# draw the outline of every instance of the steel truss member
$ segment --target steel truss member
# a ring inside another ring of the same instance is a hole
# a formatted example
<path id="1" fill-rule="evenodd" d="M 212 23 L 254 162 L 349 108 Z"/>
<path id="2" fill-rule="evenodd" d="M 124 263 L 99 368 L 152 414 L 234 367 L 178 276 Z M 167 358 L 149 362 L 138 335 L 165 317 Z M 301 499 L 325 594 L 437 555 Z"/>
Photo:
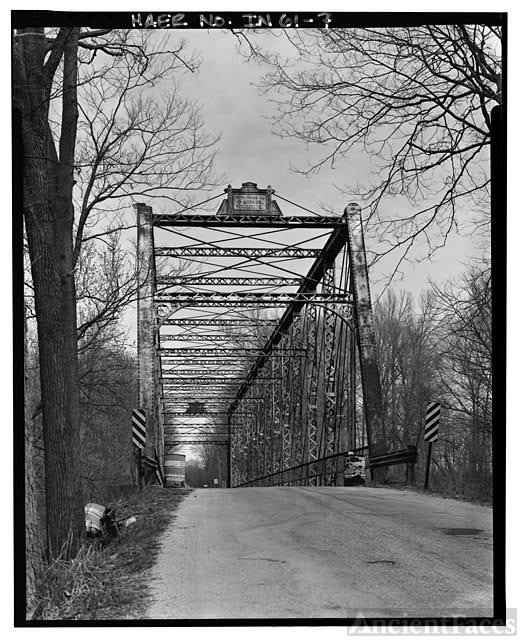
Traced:
<path id="1" fill-rule="evenodd" d="M 189 212 L 155 215 L 147 205 L 136 204 L 139 272 L 138 321 L 139 404 L 146 416 L 146 455 L 156 456 L 163 465 L 165 452 L 175 447 L 226 446 L 229 485 L 318 485 L 342 484 L 344 452 L 366 448 L 371 455 L 379 448 L 382 419 L 381 393 L 375 347 L 369 285 L 360 208 L 350 204 L 341 216 L 284 214 L 274 198 L 274 189 L 258 189 L 254 183 L 244 183 L 240 189 L 228 187 L 216 215 Z M 152 477 L 141 477 L 140 453 L 135 451 L 136 483 L 151 482 Z"/>

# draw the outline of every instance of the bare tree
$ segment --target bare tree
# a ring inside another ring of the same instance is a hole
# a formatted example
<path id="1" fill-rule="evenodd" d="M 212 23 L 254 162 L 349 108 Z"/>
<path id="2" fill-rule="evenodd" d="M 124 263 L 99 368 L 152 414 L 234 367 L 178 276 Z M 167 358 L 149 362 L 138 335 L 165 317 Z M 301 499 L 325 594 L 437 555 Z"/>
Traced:
<path id="1" fill-rule="evenodd" d="M 403 293 L 398 298 L 391 289 L 374 310 L 385 420 L 384 439 L 388 448 L 403 447 L 410 443 L 422 445 L 424 411 L 427 401 L 434 400 L 441 402 L 441 420 L 439 441 L 434 449 L 433 462 L 436 468 L 432 478 L 434 486 L 481 499 L 489 499 L 491 494 L 492 396 L 491 286 L 489 270 L 485 262 L 479 266 L 470 268 L 460 279 L 432 285 L 421 298 L 419 308 L 415 311 L 410 294 Z"/>
<path id="2" fill-rule="evenodd" d="M 202 461 L 198 458 L 194 458 L 186 461 L 186 484 L 191 487 L 202 487 L 204 483 L 204 470 L 202 466 Z"/>
<path id="3" fill-rule="evenodd" d="M 444 244 L 449 234 L 461 225 L 473 232 L 481 226 L 487 231 L 489 220 L 489 181 L 490 109 L 501 102 L 500 28 L 477 25 L 425 25 L 411 28 L 367 28 L 312 30 L 284 30 L 278 51 L 261 48 L 262 34 L 238 33 L 244 54 L 269 66 L 260 85 L 278 108 L 273 120 L 275 132 L 324 149 L 320 159 L 313 164 L 296 169 L 306 174 L 318 171 L 328 163 L 332 168 L 337 160 L 367 156 L 371 175 L 361 184 L 346 184 L 343 189 L 364 202 L 367 230 L 378 243 L 372 248 L 379 257 L 392 251 L 397 252 L 394 274 L 404 259 L 412 258 L 412 249 L 421 244 L 423 256 L 428 257 Z M 467 209 L 479 212 L 473 220 L 468 221 Z M 398 213 L 406 202 L 407 215 Z"/>
<path id="4" fill-rule="evenodd" d="M 111 336 L 105 336 L 106 329 L 118 323 L 123 311 L 136 300 L 140 280 L 135 259 L 135 252 L 123 248 L 119 232 L 111 232 L 102 244 L 95 242 L 85 243 L 76 265 L 77 312 L 78 320 L 78 346 L 80 353 L 88 349 L 90 345 L 95 343 L 99 347 L 102 342 L 111 341 Z"/>
<path id="5" fill-rule="evenodd" d="M 401 292 L 399 297 L 390 289 L 384 299 L 375 306 L 375 325 L 383 402 L 385 413 L 383 437 L 389 450 L 405 447 L 409 444 L 418 444 L 421 433 L 422 419 L 426 402 L 437 397 L 439 392 L 440 363 L 433 311 L 432 296 L 427 294 L 421 298 L 419 311 L 415 313 L 412 295 L 408 292 Z"/>
<path id="6" fill-rule="evenodd" d="M 126 346 L 124 333 L 116 324 L 105 329 L 105 340 L 98 339 L 81 352 L 79 357 L 81 425 L 81 462 L 80 471 L 84 493 L 88 499 L 106 504 L 112 498 L 118 487 L 131 485 L 131 460 L 132 448 L 129 428 L 132 408 L 135 407 L 137 394 L 137 364 L 135 356 Z"/>
<path id="7" fill-rule="evenodd" d="M 179 208 L 185 207 L 198 192 L 215 184 L 213 167 L 217 138 L 206 133 L 199 107 L 182 96 L 177 76 L 184 71 L 196 72 L 200 61 L 187 52 L 184 39 L 174 43 L 171 38 L 143 32 L 112 32 L 97 39 L 97 44 L 83 52 L 80 59 L 86 71 L 78 87 L 80 113 L 75 167 L 77 224 L 74 245 L 74 256 L 76 261 L 83 243 L 129 226 L 133 217 L 121 215 L 131 201 L 157 199 L 168 202 Z M 92 60 L 92 49 L 97 57 Z M 104 229 L 104 220 L 109 228 Z"/>
<path id="8" fill-rule="evenodd" d="M 28 620 L 30 619 L 36 609 L 38 601 L 37 597 L 38 581 L 43 563 L 43 547 L 41 539 L 41 533 L 39 529 L 37 475 L 35 431 L 31 410 L 30 395 L 30 380 L 28 362 L 30 357 L 28 341 L 27 322 L 27 309 L 24 304 L 24 400 L 25 426 L 24 437 L 25 459 L 25 522 L 26 584 L 26 607 Z"/>
<path id="9" fill-rule="evenodd" d="M 97 238 L 114 230 L 98 224 L 110 199 L 127 197 L 133 193 L 141 196 L 158 187 L 157 193 L 179 202 L 174 193 L 200 189 L 211 176 L 212 142 L 204 136 L 196 109 L 180 99 L 176 90 L 162 102 L 149 93 L 158 82 L 192 66 L 181 55 L 182 44 L 175 48 L 164 47 L 149 34 L 75 28 L 48 30 L 41 28 L 18 29 L 13 38 L 13 108 L 20 114 L 23 140 L 24 176 L 24 213 L 37 321 L 45 453 L 47 516 L 47 550 L 53 556 L 68 542 L 65 552 L 70 553 L 84 531 L 83 502 L 78 474 L 79 404 L 75 269 L 86 231 Z"/>
<path id="10" fill-rule="evenodd" d="M 204 471 L 204 478 L 209 487 L 215 487 L 214 479 L 217 479 L 219 484 L 217 486 L 221 487 L 223 483 L 223 479 L 227 468 L 227 456 L 226 449 L 222 446 L 210 444 L 206 444 L 200 446 L 200 453 Z"/>
<path id="11" fill-rule="evenodd" d="M 438 326 L 437 331 L 442 362 L 442 388 L 445 411 L 444 450 L 439 464 L 446 469 L 453 482 L 464 486 L 467 492 L 480 497 L 491 498 L 492 393 L 492 332 L 491 281 L 489 267 L 484 263 L 468 270 L 458 282 L 449 282 L 443 287 L 434 286 Z"/>
<path id="12" fill-rule="evenodd" d="M 46 450 L 47 528 L 49 553 L 56 554 L 71 536 L 78 539 L 83 531 L 83 514 L 79 483 L 76 476 L 79 403 L 77 379 L 76 326 L 72 236 L 74 217 L 72 200 L 74 155 L 78 112 L 76 96 L 79 29 L 61 29 L 49 54 L 44 29 L 23 29 L 15 36 L 13 52 L 14 105 L 21 115 L 24 159 L 24 213 L 34 289 L 39 342 L 43 418 Z M 62 98 L 62 131 L 57 149 L 54 142 L 49 122 L 49 106 L 54 75 L 63 58 Z"/>

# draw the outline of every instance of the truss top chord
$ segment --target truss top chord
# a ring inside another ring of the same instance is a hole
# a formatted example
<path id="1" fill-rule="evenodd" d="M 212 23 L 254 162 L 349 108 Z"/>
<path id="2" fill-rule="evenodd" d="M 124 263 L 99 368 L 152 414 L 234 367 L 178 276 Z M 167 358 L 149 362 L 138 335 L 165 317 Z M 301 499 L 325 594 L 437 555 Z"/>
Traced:
<path id="1" fill-rule="evenodd" d="M 192 214 L 182 213 L 178 214 L 153 214 L 151 223 L 156 227 L 242 227 L 246 228 L 257 227 L 292 228 L 334 228 L 346 226 L 345 218 L 319 215 L 296 215 L 273 217 L 269 215 L 233 214 L 224 213 L 220 215 Z"/>
<path id="2" fill-rule="evenodd" d="M 166 342 L 177 341 L 182 342 L 191 341 L 195 342 L 200 341 L 217 342 L 250 341 L 254 338 L 241 334 L 230 335 L 208 334 L 196 334 L 187 333 L 183 334 L 161 334 L 161 343 Z"/>
<path id="3" fill-rule="evenodd" d="M 237 247 L 215 247 L 193 246 L 187 246 L 183 247 L 157 247 L 155 250 L 155 255 L 161 257 L 243 257 L 256 259 L 261 258 L 285 258 L 306 259 L 319 256 L 321 250 L 313 248 L 284 247 L 280 248 L 251 247 L 247 248 Z"/>
<path id="4" fill-rule="evenodd" d="M 246 354 L 248 358 L 254 353 L 264 352 L 264 348 L 258 347 L 254 348 L 250 347 L 224 348 L 181 347 L 179 348 L 159 348 L 158 350 L 159 354 L 172 358 L 173 357 L 185 357 L 189 355 L 195 355 L 206 358 L 206 357 L 215 356 L 221 357 L 223 355 L 236 357 L 242 354 Z M 284 348 L 283 351 L 288 352 L 304 352 L 307 350 L 303 348 L 294 348 Z"/>
<path id="5" fill-rule="evenodd" d="M 205 318 L 199 318 L 195 319 L 187 318 L 167 318 L 161 321 L 164 326 L 185 326 L 204 327 L 202 328 L 213 326 L 218 328 L 225 327 L 245 327 L 252 328 L 265 325 L 272 325 L 277 323 L 276 319 L 250 319 L 239 318 L 235 319 Z"/>
<path id="6" fill-rule="evenodd" d="M 231 277 L 187 276 L 181 277 L 162 275 L 158 275 L 156 279 L 157 285 L 168 287 L 195 287 L 212 286 L 210 287 L 233 286 L 262 287 L 282 287 L 299 286 L 303 283 L 303 278 L 284 277 Z"/>
<path id="7" fill-rule="evenodd" d="M 278 303 L 284 305 L 292 302 L 313 303 L 327 303 L 336 304 L 353 302 L 352 296 L 349 292 L 337 293 L 317 293 L 313 291 L 300 291 L 293 293 L 267 292 L 219 292 L 198 291 L 196 292 L 183 292 L 161 293 L 154 299 L 157 304 L 164 304 L 170 302 L 189 305 L 201 304 L 210 306 L 214 305 L 225 306 L 232 304 L 254 303 L 264 305 Z"/>

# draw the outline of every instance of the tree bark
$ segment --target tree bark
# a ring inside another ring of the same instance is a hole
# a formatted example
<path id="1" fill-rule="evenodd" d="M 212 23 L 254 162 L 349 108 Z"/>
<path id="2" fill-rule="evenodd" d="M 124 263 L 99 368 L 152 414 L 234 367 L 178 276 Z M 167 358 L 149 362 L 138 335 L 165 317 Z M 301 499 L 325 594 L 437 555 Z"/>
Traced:
<path id="1" fill-rule="evenodd" d="M 43 564 L 41 533 L 38 520 L 34 435 L 34 427 L 28 402 L 29 392 L 28 377 L 26 368 L 24 378 L 24 396 L 25 404 L 24 408 L 25 424 L 24 436 L 25 452 L 25 546 L 26 568 L 26 619 L 31 619 L 38 603 L 37 591 L 38 583 Z M 27 322 L 24 308 L 24 360 L 27 365 Z"/>
<path id="2" fill-rule="evenodd" d="M 15 38 L 13 74 L 15 107 L 21 110 L 24 165 L 24 214 L 31 265 L 38 330 L 46 479 L 47 552 L 50 558 L 62 552 L 69 558 L 80 539 L 84 529 L 83 505 L 77 459 L 79 448 L 79 408 L 75 287 L 73 265 L 73 211 L 72 198 L 74 149 L 76 136 L 77 106 L 75 101 L 77 65 L 77 29 L 62 29 L 45 64 L 46 44 L 43 29 L 34 28 L 20 31 Z M 64 52 L 64 74 L 60 154 L 58 158 L 49 124 L 49 101 L 54 73 Z"/>

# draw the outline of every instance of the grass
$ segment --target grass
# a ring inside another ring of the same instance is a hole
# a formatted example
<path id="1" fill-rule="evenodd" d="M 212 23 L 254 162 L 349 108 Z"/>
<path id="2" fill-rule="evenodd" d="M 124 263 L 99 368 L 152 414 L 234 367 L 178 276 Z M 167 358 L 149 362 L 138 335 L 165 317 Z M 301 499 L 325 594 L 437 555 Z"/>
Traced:
<path id="1" fill-rule="evenodd" d="M 422 483 L 408 484 L 389 481 L 387 482 L 367 480 L 366 487 L 388 488 L 405 491 L 447 499 L 452 499 L 467 502 L 481 506 L 492 506 L 493 502 L 492 498 L 478 496 L 453 489 L 434 486 L 425 491 L 423 487 Z"/>
<path id="2" fill-rule="evenodd" d="M 75 558 L 71 561 L 56 560 L 48 567 L 41 582 L 39 604 L 35 620 L 109 620 L 142 618 L 149 604 L 147 572 L 153 565 L 160 545 L 161 535 L 172 520 L 179 504 L 190 491 L 181 489 L 165 489 L 154 485 L 132 495 L 125 500 L 126 506 L 118 511 L 118 518 L 135 515 L 138 521 L 123 531 L 119 537 L 104 545 L 95 540 L 86 540 Z"/>

